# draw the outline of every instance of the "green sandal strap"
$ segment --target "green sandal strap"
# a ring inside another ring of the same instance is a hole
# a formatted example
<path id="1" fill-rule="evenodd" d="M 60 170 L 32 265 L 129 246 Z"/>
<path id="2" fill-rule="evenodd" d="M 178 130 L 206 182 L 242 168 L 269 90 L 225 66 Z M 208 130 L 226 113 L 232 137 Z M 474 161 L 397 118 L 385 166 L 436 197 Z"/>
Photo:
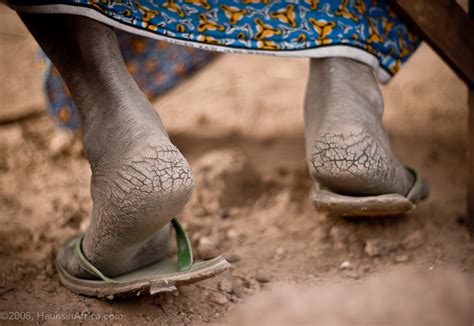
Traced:
<path id="1" fill-rule="evenodd" d="M 176 233 L 177 243 L 177 262 L 179 271 L 184 271 L 190 269 L 193 264 L 193 255 L 190 241 L 184 228 L 178 220 L 175 218 L 171 221 Z"/>
<path id="2" fill-rule="evenodd" d="M 179 221 L 175 217 L 171 221 L 176 233 L 177 243 L 177 263 L 179 271 L 183 271 L 187 270 L 192 267 L 193 261 L 193 257 L 191 245 L 190 241 L 183 227 Z M 82 249 L 82 244 L 84 236 L 83 234 L 76 243 L 75 248 L 75 254 L 80 266 L 93 275 L 99 278 L 108 283 L 120 283 L 103 274 L 100 270 L 95 267 L 85 256 Z"/>
<path id="3" fill-rule="evenodd" d="M 112 279 L 107 277 L 90 262 L 85 256 L 82 249 L 82 244 L 84 236 L 84 233 L 78 240 L 76 243 L 75 248 L 75 254 L 80 266 L 84 269 L 91 274 L 96 276 L 108 283 L 119 283 Z"/>
<path id="4" fill-rule="evenodd" d="M 415 180 L 412 186 L 406 195 L 407 199 L 408 199 L 413 202 L 415 202 L 419 200 L 420 199 L 415 197 L 419 196 L 419 194 L 423 185 L 423 181 L 420 174 L 414 169 L 408 166 L 404 166 L 413 176 Z"/>

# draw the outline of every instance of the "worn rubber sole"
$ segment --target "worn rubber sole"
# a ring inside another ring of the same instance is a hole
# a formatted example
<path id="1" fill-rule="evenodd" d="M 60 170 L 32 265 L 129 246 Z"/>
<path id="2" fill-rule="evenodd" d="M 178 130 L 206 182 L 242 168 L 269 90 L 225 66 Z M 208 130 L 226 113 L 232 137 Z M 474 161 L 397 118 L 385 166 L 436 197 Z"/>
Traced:
<path id="1" fill-rule="evenodd" d="M 311 194 L 311 199 L 318 211 L 325 213 L 331 216 L 340 217 L 372 217 L 399 216 L 407 214 L 414 210 L 418 201 L 425 199 L 428 195 L 428 188 L 419 174 L 412 168 L 406 167 L 407 170 L 414 175 L 415 180 L 412 187 L 406 196 L 398 194 L 387 194 L 375 196 L 350 196 L 338 194 L 327 189 L 313 187 Z"/>
<path id="2" fill-rule="evenodd" d="M 219 256 L 215 258 L 207 261 L 195 262 L 191 268 L 185 271 L 178 271 L 176 261 L 171 259 L 166 259 L 122 276 L 115 277 L 114 279 L 118 283 L 111 283 L 100 280 L 90 280 L 78 278 L 70 274 L 63 268 L 58 259 L 55 262 L 61 284 L 73 292 L 83 295 L 111 299 L 119 297 L 127 297 L 145 295 L 152 295 L 157 293 L 175 291 L 177 286 L 191 284 L 214 276 L 223 272 L 231 266 L 224 257 Z"/>

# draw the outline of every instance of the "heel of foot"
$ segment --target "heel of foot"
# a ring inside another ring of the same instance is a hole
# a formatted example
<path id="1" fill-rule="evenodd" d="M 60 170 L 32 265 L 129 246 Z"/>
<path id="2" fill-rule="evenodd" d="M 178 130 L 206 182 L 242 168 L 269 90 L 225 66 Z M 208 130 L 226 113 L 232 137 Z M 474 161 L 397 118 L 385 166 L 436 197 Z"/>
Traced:
<path id="1" fill-rule="evenodd" d="M 190 168 L 186 160 L 173 144 L 168 141 L 155 145 L 135 146 L 132 151 L 115 160 L 108 166 L 102 165 L 93 172 L 91 190 L 93 202 L 93 222 L 85 237 L 83 245 L 84 253 L 91 262 L 107 275 L 119 275 L 159 260 L 166 254 L 169 232 L 169 227 L 164 228 L 182 209 L 189 199 L 194 186 L 194 182 Z M 100 220 L 100 223 L 94 223 L 94 220 Z"/>
<path id="2" fill-rule="evenodd" d="M 405 195 L 409 185 L 407 181 L 407 171 L 377 139 L 362 131 L 345 134 L 326 133 L 317 137 L 313 144 L 313 149 L 309 161 L 310 174 L 318 183 L 339 193 L 349 195 L 376 195 L 394 193 Z"/>

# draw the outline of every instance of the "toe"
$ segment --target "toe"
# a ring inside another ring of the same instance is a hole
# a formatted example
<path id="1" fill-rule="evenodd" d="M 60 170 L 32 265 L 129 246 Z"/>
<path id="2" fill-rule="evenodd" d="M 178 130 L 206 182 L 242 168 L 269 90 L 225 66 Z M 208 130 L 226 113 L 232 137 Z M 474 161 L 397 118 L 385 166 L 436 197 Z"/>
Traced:
<path id="1" fill-rule="evenodd" d="M 75 276 L 79 278 L 88 279 L 92 279 L 97 278 L 92 275 L 82 268 L 79 264 L 75 255 L 75 245 L 79 238 L 75 237 L 67 241 L 63 247 L 58 251 L 57 258 L 62 267 L 66 269 L 68 273 Z"/>

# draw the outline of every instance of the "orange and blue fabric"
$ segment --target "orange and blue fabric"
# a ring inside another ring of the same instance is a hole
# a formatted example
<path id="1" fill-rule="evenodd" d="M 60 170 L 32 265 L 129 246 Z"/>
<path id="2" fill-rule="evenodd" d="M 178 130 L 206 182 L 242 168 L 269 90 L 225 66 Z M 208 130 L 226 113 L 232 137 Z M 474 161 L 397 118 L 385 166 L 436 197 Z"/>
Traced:
<path id="1" fill-rule="evenodd" d="M 416 49 L 421 40 L 390 8 L 385 0 L 282 0 L 278 1 L 260 0 L 139 0 L 117 1 L 95 0 L 8 0 L 9 5 L 19 11 L 34 13 L 55 13 L 74 14 L 86 16 L 127 32 L 171 43 L 212 51 L 263 54 L 277 56 L 318 58 L 338 56 L 351 58 L 372 66 L 376 75 L 381 82 L 387 82 Z"/>

